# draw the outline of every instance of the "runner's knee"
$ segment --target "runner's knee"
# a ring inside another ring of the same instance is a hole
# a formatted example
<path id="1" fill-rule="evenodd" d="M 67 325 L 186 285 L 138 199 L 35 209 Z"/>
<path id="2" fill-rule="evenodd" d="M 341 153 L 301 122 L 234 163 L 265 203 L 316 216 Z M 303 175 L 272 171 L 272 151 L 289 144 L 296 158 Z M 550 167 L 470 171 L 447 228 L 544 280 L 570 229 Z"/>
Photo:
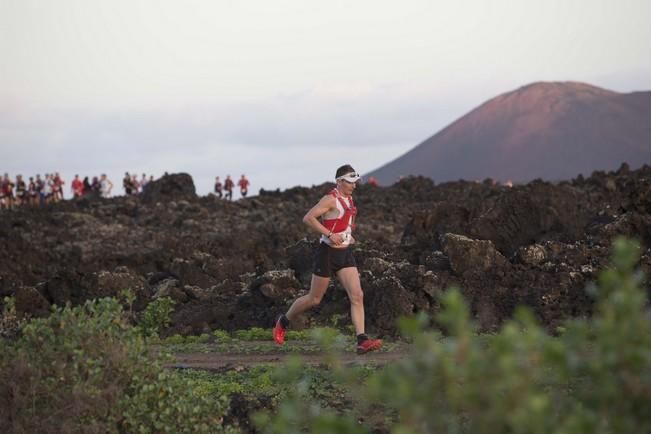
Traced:
<path id="1" fill-rule="evenodd" d="M 323 297 L 322 295 L 310 295 L 309 298 L 310 305 L 314 307 L 315 306 L 319 305 Z"/>
<path id="2" fill-rule="evenodd" d="M 350 303 L 354 305 L 363 304 L 363 291 L 360 289 L 355 291 L 351 291 L 350 298 Z"/>

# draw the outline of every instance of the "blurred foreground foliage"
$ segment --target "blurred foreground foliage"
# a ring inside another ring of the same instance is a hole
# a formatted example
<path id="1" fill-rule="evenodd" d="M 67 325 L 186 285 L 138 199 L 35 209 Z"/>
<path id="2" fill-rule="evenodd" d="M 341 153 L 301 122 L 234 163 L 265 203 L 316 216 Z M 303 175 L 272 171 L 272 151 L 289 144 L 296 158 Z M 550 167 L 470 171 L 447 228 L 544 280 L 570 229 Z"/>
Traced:
<path id="1" fill-rule="evenodd" d="M 401 330 L 414 341 L 412 354 L 403 361 L 373 372 L 364 382 L 350 375 L 350 370 L 341 368 L 333 351 L 330 366 L 362 406 L 345 412 L 335 411 L 311 399 L 308 392 L 313 381 L 299 362 L 282 368 L 286 383 L 295 385 L 273 413 L 257 414 L 256 423 L 263 432 L 284 433 L 361 433 L 387 431 L 398 434 L 419 433 L 651 433 L 651 324 L 642 274 L 636 270 L 640 248 L 635 242 L 619 239 L 614 242 L 611 268 L 601 271 L 597 284 L 589 289 L 597 301 L 592 318 L 568 320 L 558 336 L 547 335 L 528 310 L 521 308 L 495 335 L 478 335 L 467 305 L 457 290 L 446 291 L 442 298 L 443 309 L 436 319 L 448 336 L 427 329 L 428 318 L 422 316 L 402 321 Z"/>
<path id="2" fill-rule="evenodd" d="M 145 314 L 145 326 L 133 327 L 130 323 L 129 314 L 116 299 L 107 298 L 90 301 L 78 307 L 55 308 L 47 319 L 34 319 L 22 327 L 20 336 L 16 341 L 0 340 L 0 433 L 105 433 L 109 432 L 148 433 L 179 433 L 224 432 L 221 419 L 228 406 L 226 399 L 215 399 L 204 394 L 197 383 L 163 367 L 169 358 L 150 349 L 145 338 L 156 334 L 160 326 L 166 323 L 164 312 L 169 312 L 171 304 L 164 300 L 159 301 Z"/>
<path id="3" fill-rule="evenodd" d="M 428 326 L 431 320 L 424 316 L 401 320 L 401 330 L 413 342 L 411 354 L 402 361 L 376 369 L 363 362 L 356 370 L 342 364 L 337 352 L 350 346 L 348 340 L 334 329 L 316 329 L 313 335 L 323 348 L 331 348 L 322 366 L 308 367 L 295 358 L 274 372 L 271 367 L 258 367 L 215 374 L 195 371 L 176 372 L 163 367 L 172 360 L 151 346 L 168 323 L 173 303 L 165 298 L 151 303 L 133 327 L 132 296 L 126 293 L 128 311 L 115 299 L 94 300 L 77 307 L 55 308 L 49 318 L 17 324 L 11 299 L 2 305 L 9 331 L 21 328 L 16 338 L 0 340 L 0 432 L 30 433 L 71 432 L 140 432 L 145 433 L 226 432 L 222 417 L 237 426 L 238 414 L 247 419 L 250 412 L 239 407 L 253 405 L 252 409 L 266 409 L 254 418 L 259 431 L 281 433 L 515 433 L 651 433 L 651 324 L 642 274 L 636 270 L 640 247 L 630 241 L 616 240 L 611 268 L 601 272 L 597 284 L 589 289 L 596 301 L 592 318 L 569 320 L 555 337 L 547 334 L 527 309 L 521 309 L 494 335 L 479 335 L 460 292 L 447 290 L 441 300 L 443 308 L 435 320 L 446 336 Z M 233 342 L 268 339 L 269 330 L 253 329 L 232 334 L 221 331 L 192 338 L 198 342 L 212 340 L 233 346 Z"/>

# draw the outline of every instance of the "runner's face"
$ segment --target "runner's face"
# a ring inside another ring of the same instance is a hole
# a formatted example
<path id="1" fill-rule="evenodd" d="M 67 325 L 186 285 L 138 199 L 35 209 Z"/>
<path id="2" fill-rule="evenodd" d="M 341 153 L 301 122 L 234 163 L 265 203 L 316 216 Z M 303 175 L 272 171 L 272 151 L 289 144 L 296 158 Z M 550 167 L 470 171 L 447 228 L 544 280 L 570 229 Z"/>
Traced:
<path id="1" fill-rule="evenodd" d="M 337 181 L 337 182 L 339 186 L 340 192 L 345 195 L 351 195 L 355 189 L 356 187 L 356 183 L 347 181 L 342 179 L 341 179 Z"/>

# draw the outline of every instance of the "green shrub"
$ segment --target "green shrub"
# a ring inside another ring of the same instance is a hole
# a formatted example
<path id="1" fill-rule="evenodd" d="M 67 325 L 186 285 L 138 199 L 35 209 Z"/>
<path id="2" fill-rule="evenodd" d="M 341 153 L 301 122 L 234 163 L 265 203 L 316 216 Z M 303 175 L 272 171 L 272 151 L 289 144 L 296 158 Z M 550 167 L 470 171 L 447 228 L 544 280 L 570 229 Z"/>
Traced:
<path id="1" fill-rule="evenodd" d="M 268 329 L 256 327 L 251 327 L 253 328 L 242 330 L 236 330 L 233 334 L 233 338 L 244 341 L 256 341 L 260 340 L 264 341 L 268 341 L 272 340 L 272 332 L 271 328 Z M 286 331 L 286 337 L 288 341 L 297 340 L 308 340 L 312 339 L 314 330 L 290 330 L 292 329 Z M 338 335 L 339 331 L 330 327 L 319 328 L 321 329 L 330 331 Z M 216 334 L 221 331 L 218 330 L 214 332 Z"/>
<path id="2" fill-rule="evenodd" d="M 185 336 L 184 340 L 186 344 L 190 344 L 205 343 L 209 342 L 211 339 L 211 335 L 204 333 L 200 335 L 189 335 Z"/>
<path id="3" fill-rule="evenodd" d="M 357 434 L 365 432 L 364 427 L 360 426 L 352 415 L 338 412 L 321 403 L 314 394 L 318 389 L 321 394 L 326 390 L 334 389 L 332 383 L 337 378 L 331 378 L 326 386 L 322 381 L 324 372 L 317 374 L 312 370 L 303 365 L 299 358 L 291 357 L 283 368 L 276 371 L 276 381 L 292 387 L 285 387 L 283 398 L 274 410 L 274 415 L 262 412 L 254 415 L 254 423 L 265 432 L 289 434 L 298 434 L 307 432 L 316 434 L 335 433 Z"/>
<path id="4" fill-rule="evenodd" d="M 163 343 L 166 344 L 174 345 L 183 344 L 185 341 L 185 337 L 179 334 L 175 334 L 173 335 L 168 337 L 164 339 Z"/>
<path id="5" fill-rule="evenodd" d="M 149 303 L 145 309 L 137 325 L 145 337 L 158 337 L 161 331 L 171 323 L 170 317 L 175 303 L 170 297 L 160 297 Z"/>
<path id="6" fill-rule="evenodd" d="M 221 343 L 227 343 L 232 341 L 231 335 L 227 332 L 228 331 L 216 329 L 218 330 L 214 330 L 212 334 L 216 342 Z"/>
<path id="7" fill-rule="evenodd" d="M 199 335 L 196 340 L 197 343 L 205 343 L 210 341 L 211 339 L 211 335 L 206 333 L 202 333 L 204 334 Z"/>
<path id="8" fill-rule="evenodd" d="M 309 340 L 311 336 L 311 331 L 309 330 L 287 330 L 285 336 L 288 341 Z"/>
<path id="9" fill-rule="evenodd" d="M 201 394 L 192 382 L 163 367 L 168 359 L 149 350 L 139 331 L 130 326 L 121 305 L 115 299 L 102 299 L 88 302 L 78 307 L 54 308 L 49 318 L 33 320 L 24 326 L 21 336 L 16 342 L 0 341 L 0 432 L 32 433 L 67 432 L 101 433 L 112 432 L 172 433 L 189 432 L 223 432 L 220 420 L 225 408 L 224 402 Z"/>
<path id="10" fill-rule="evenodd" d="M 238 330 L 234 332 L 234 336 L 236 339 L 248 341 L 257 340 L 267 340 L 271 339 L 271 329 L 266 329 L 255 327 L 245 330 Z"/>
<path id="11" fill-rule="evenodd" d="M 15 338 L 26 321 L 24 318 L 20 319 L 18 318 L 15 306 L 15 297 L 4 297 L 2 307 L 0 310 L 0 339 L 5 338 Z"/>
<path id="12" fill-rule="evenodd" d="M 621 239 L 614 242 L 612 267 L 600 273 L 598 284 L 591 289 L 597 300 L 592 318 L 568 320 L 558 337 L 548 336 L 527 309 L 519 308 L 513 318 L 494 335 L 478 335 L 467 305 L 458 291 L 449 289 L 442 297 L 442 310 L 436 320 L 446 330 L 447 336 L 424 329 L 427 319 L 417 318 L 403 321 L 402 329 L 413 341 L 413 353 L 403 362 L 390 365 L 370 376 L 357 392 L 368 407 L 363 414 L 385 414 L 392 433 L 406 433 L 634 433 L 651 432 L 651 322 L 645 311 L 647 301 L 642 274 L 635 270 L 639 257 L 639 245 Z M 355 429 L 368 432 L 375 428 L 369 421 L 363 428 L 351 426 L 352 416 L 324 409 L 300 391 L 310 380 L 298 366 L 286 371 L 295 375 L 287 380 L 296 384 L 297 392 L 283 402 L 277 415 L 260 416 L 258 425 L 267 432 L 279 432 L 347 433 Z M 357 385 L 349 380 L 349 388 Z"/>
<path id="13" fill-rule="evenodd" d="M 214 376 L 214 373 L 200 370 L 183 370 L 183 376 L 193 380 L 200 384 L 202 389 L 207 395 L 224 394 L 229 395 L 233 393 L 241 393 L 251 395 L 266 395 L 268 396 L 281 394 L 283 390 L 280 384 L 274 379 L 275 369 L 269 365 L 259 365 L 246 368 L 226 371 Z"/>

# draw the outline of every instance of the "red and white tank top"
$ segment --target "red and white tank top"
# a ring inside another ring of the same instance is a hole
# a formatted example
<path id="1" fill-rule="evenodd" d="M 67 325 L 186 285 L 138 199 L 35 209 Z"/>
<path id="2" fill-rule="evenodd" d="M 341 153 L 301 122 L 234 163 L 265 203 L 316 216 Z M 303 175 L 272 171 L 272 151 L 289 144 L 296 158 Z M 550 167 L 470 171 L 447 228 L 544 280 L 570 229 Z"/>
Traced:
<path id="1" fill-rule="evenodd" d="M 326 228 L 334 233 L 343 234 L 344 239 L 341 246 L 348 246 L 351 241 L 351 235 L 355 225 L 355 217 L 357 213 L 352 197 L 347 197 L 341 196 L 335 187 L 329 194 L 335 197 L 336 209 L 328 212 L 322 216 L 322 223 Z M 332 246 L 332 243 L 327 236 L 322 235 L 320 241 Z"/>

